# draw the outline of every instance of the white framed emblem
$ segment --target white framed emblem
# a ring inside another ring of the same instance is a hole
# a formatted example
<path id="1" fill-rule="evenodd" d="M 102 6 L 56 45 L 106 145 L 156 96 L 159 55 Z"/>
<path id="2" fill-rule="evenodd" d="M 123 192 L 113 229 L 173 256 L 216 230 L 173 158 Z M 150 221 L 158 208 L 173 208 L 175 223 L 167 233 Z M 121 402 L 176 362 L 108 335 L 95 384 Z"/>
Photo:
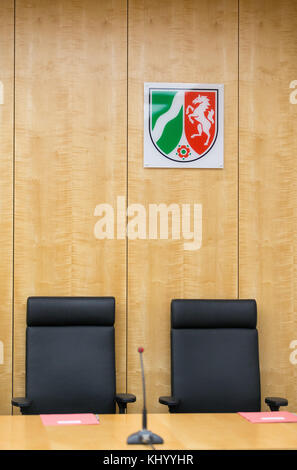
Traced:
<path id="1" fill-rule="evenodd" d="M 165 83 L 145 83 L 144 85 L 144 167 L 149 168 L 163 167 L 168 168 L 223 168 L 224 164 L 224 84 Z"/>

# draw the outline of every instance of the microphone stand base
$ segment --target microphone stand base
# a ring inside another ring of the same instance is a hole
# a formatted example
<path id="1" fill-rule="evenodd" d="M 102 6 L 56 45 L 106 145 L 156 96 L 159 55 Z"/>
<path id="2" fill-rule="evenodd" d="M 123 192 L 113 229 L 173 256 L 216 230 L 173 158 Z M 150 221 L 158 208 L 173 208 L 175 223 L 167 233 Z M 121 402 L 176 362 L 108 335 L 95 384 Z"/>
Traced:
<path id="1" fill-rule="evenodd" d="M 142 430 L 132 434 L 128 437 L 127 442 L 129 444 L 137 445 L 138 444 L 146 445 L 155 444 L 163 444 L 163 439 L 159 436 L 146 429 Z"/>

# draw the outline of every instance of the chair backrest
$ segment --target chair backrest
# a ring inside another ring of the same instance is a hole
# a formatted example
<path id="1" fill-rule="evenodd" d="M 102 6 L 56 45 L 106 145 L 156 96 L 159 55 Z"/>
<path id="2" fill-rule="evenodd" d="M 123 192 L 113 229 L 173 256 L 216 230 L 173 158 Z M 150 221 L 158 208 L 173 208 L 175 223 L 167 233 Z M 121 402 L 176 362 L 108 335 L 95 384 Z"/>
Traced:
<path id="1" fill-rule="evenodd" d="M 26 414 L 55 413 L 115 413 L 115 407 L 114 399 L 115 393 L 115 350 L 114 337 L 115 299 L 111 297 L 29 297 L 27 303 L 26 360 L 26 395 L 32 402 L 32 406 L 26 410 Z"/>
<path id="2" fill-rule="evenodd" d="M 258 335 L 256 327 L 257 317 L 257 308 L 255 300 L 173 300 L 171 304 L 171 365 L 172 395 L 181 400 L 175 412 L 225 412 L 260 411 L 260 379 L 258 345 Z"/>

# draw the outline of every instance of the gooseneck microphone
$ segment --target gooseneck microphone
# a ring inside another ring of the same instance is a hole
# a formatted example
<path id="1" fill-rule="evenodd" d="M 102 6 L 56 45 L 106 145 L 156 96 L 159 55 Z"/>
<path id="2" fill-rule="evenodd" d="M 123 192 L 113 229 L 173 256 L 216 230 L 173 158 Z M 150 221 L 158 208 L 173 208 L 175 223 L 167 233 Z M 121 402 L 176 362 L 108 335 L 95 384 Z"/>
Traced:
<path id="1" fill-rule="evenodd" d="M 145 429 L 147 428 L 147 418 L 146 399 L 146 393 L 145 378 L 144 374 L 143 357 L 142 355 L 144 350 L 142 347 L 139 347 L 138 350 L 140 356 L 141 370 L 142 378 L 143 398 L 143 403 L 142 422 L 142 428 Z"/>
<path id="2" fill-rule="evenodd" d="M 140 359 L 142 379 L 143 395 L 143 400 L 142 423 L 142 430 L 132 434 L 128 437 L 127 442 L 129 444 L 142 444 L 146 445 L 161 444 L 163 443 L 163 439 L 159 436 L 153 433 L 147 429 L 147 420 L 146 397 L 145 376 L 144 374 L 143 359 L 142 355 L 144 351 L 143 347 L 138 347 L 138 351 L 140 355 Z"/>

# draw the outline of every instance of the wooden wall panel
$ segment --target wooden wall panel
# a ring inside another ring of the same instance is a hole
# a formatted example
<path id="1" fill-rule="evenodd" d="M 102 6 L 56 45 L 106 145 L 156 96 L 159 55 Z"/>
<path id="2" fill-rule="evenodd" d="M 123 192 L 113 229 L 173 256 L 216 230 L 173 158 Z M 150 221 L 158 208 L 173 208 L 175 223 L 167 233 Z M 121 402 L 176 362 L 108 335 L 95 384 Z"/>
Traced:
<path id="1" fill-rule="evenodd" d="M 11 412 L 12 364 L 12 257 L 13 235 L 13 201 L 12 197 L 13 193 L 13 81 L 14 59 L 14 6 L 12 0 L 3 0 L 0 4 L 0 125 L 0 261 L 0 343 L 0 414 L 7 414 Z"/>
<path id="2" fill-rule="evenodd" d="M 93 227 L 98 219 L 93 215 L 96 205 L 102 203 L 115 204 L 118 195 L 126 195 L 126 111 L 127 107 L 126 30 L 126 0 L 114 0 L 104 2 L 93 0 L 16 0 L 16 176 L 15 199 L 15 299 L 14 394 L 21 395 L 24 391 L 25 353 L 25 313 L 27 297 L 33 295 L 110 295 L 116 296 L 116 349 L 118 389 L 126 390 L 126 321 L 125 302 L 126 240 L 96 240 Z"/>
<path id="3" fill-rule="evenodd" d="M 158 395 L 170 393 L 169 327 L 170 300 L 175 297 L 238 297 L 238 286 L 240 297 L 256 297 L 259 308 L 260 351 L 263 395 L 278 394 L 289 397 L 291 411 L 296 408 L 297 367 L 290 362 L 290 342 L 297 340 L 296 299 L 296 162 L 297 139 L 295 129 L 297 106 L 290 103 L 290 82 L 297 79 L 297 8 L 295 0 L 239 0 L 239 19 L 237 0 L 163 0 L 129 0 L 128 67 L 127 71 L 127 0 L 98 1 L 94 0 L 16 0 L 16 88 L 15 159 L 14 329 L 12 333 L 13 156 L 14 14 L 12 0 L 3 0 L 0 4 L 1 81 L 4 86 L 4 100 L 0 107 L 0 229 L 1 278 L 0 339 L 4 344 L 4 364 L 0 364 L 0 413 L 10 413 L 12 361 L 11 339 L 14 334 L 14 395 L 24 393 L 25 335 L 25 303 L 28 295 L 114 295 L 117 300 L 117 347 L 118 389 L 126 390 L 126 280 L 128 288 L 128 389 L 138 395 L 138 403 L 130 411 L 138 411 L 141 405 L 141 384 L 137 346 L 144 345 L 150 411 L 167 411 L 158 402 Z M 225 170 L 143 169 L 143 81 L 225 83 Z M 126 240 L 96 240 L 94 235 L 96 204 L 109 203 L 115 207 L 117 196 L 125 196 L 127 189 L 126 171 L 127 125 L 128 129 L 128 204 L 141 203 L 147 209 L 149 203 L 201 203 L 203 207 L 202 248 L 197 251 L 184 251 L 183 240 L 129 240 L 126 254 Z M 127 121 L 127 72 L 129 76 Z M 240 139 L 238 143 L 238 105 L 239 111 Z M 238 144 L 240 153 L 238 179 Z M 240 76 L 238 103 L 238 71 Z M 238 201 L 240 215 L 238 232 Z"/>
<path id="4" fill-rule="evenodd" d="M 148 405 L 149 412 L 166 411 L 166 407 L 158 404 L 158 396 L 170 394 L 170 302 L 172 298 L 184 297 L 219 298 L 233 298 L 237 296 L 237 190 L 238 124 L 237 120 L 238 56 L 238 20 L 237 1 L 208 0 L 191 0 L 182 2 L 178 0 L 130 0 L 129 5 L 129 43 L 128 144 L 128 203 L 142 203 L 147 209 L 149 203 L 198 203 L 203 205 L 203 229 L 201 250 L 185 251 L 183 246 L 184 240 L 129 240 L 128 247 L 128 389 L 141 396 L 141 379 L 137 347 L 142 344 L 145 348 L 144 361 L 146 370 Z M 225 170 L 195 169 L 143 169 L 143 85 L 144 81 L 220 83 L 225 83 Z M 142 399 L 130 412 L 140 409 Z"/>
<path id="5" fill-rule="evenodd" d="M 297 340 L 297 285 L 296 268 L 297 246 L 297 188 L 296 183 L 297 161 L 297 136 L 296 132 L 297 106 L 290 103 L 290 82 L 297 79 L 297 3 L 293 0 L 245 0 L 240 2 L 240 146 L 240 237 L 240 297 L 253 297 L 257 299 L 259 315 L 258 321 L 260 334 L 260 351 L 262 379 L 262 396 L 273 395 L 285 396 L 290 400 L 289 409 L 296 410 L 297 402 L 297 367 L 289 361 L 291 340 Z"/>

